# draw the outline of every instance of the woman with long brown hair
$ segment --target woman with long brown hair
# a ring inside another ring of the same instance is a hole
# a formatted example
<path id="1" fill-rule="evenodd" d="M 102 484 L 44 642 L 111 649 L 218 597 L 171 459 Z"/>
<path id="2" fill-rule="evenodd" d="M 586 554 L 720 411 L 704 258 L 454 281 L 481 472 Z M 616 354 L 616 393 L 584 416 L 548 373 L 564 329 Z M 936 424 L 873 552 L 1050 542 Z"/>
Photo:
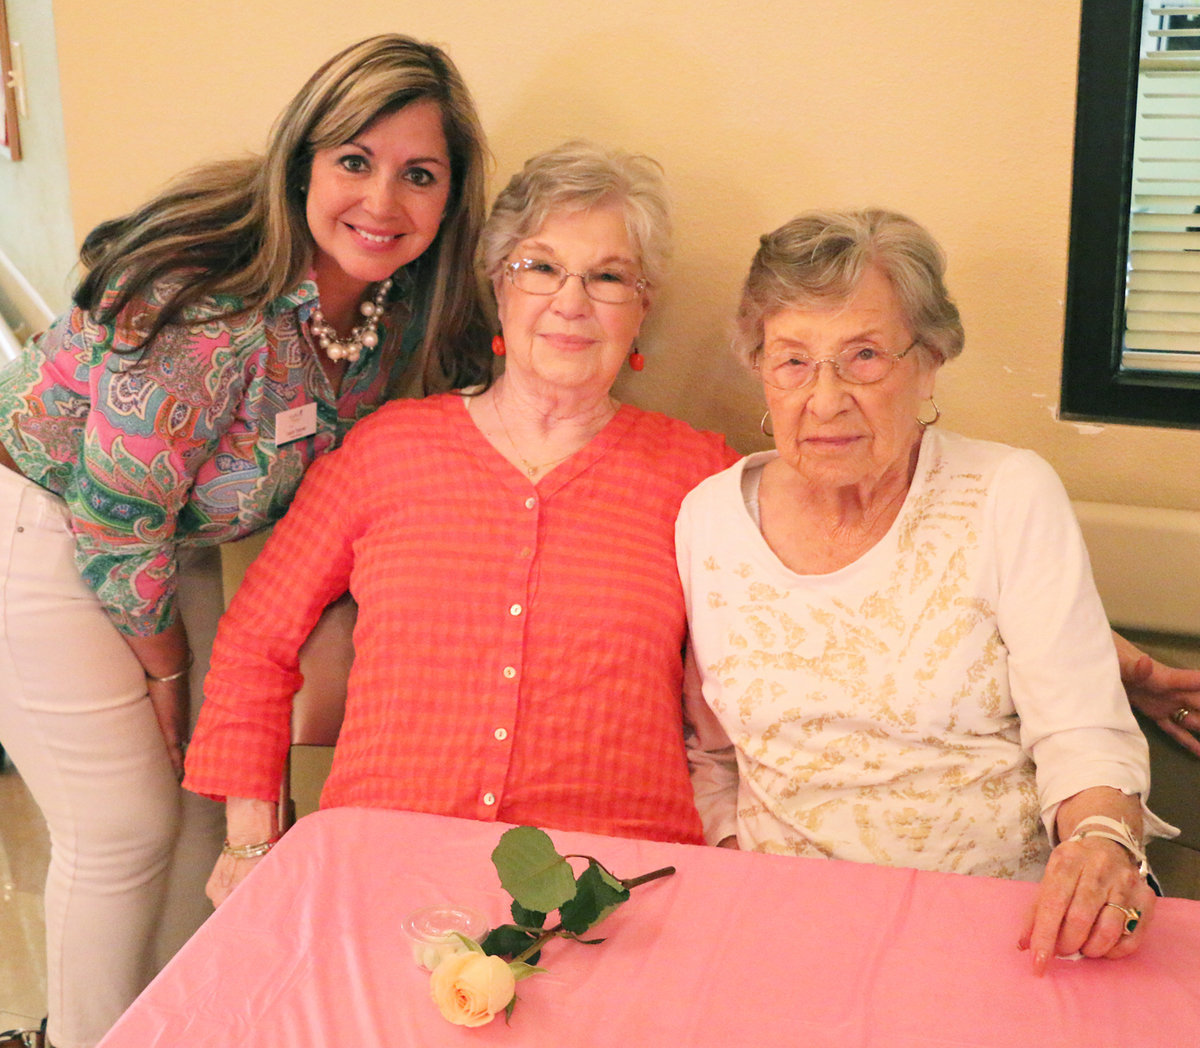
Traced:
<path id="1" fill-rule="evenodd" d="M 48 820 L 53 851 L 46 890 L 50 1038 L 61 1048 L 85 1048 L 95 1043 L 208 911 L 202 886 L 222 843 L 221 810 L 179 790 L 192 694 L 198 695 L 222 601 L 215 546 L 267 526 L 283 514 L 310 463 L 339 445 L 352 424 L 419 379 L 425 390 L 490 382 L 491 367 L 472 259 L 482 215 L 485 144 L 473 104 L 456 68 L 439 48 L 387 34 L 348 47 L 317 71 L 278 119 L 264 156 L 212 165 L 186 175 L 136 212 L 98 226 L 82 245 L 83 277 L 71 308 L 0 374 L 0 530 L 5 538 L 0 697 L 0 736 Z M 38 1042 L 38 1035 L 15 1034 L 1 1044 Z"/>

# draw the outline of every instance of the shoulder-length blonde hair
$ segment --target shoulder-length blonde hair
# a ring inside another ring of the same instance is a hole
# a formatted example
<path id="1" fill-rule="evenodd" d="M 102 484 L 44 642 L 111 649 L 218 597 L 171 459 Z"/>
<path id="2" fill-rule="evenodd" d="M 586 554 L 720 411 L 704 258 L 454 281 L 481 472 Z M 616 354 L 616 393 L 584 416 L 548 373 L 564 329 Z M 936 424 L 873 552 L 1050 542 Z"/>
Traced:
<path id="1" fill-rule="evenodd" d="M 424 323 L 421 369 L 425 389 L 487 382 L 491 369 L 486 346 L 487 327 L 472 261 L 484 214 L 485 140 L 472 99 L 456 67 L 441 49 L 395 33 L 368 38 L 341 51 L 316 71 L 275 122 L 264 156 L 216 163 L 185 174 L 137 211 L 99 225 L 83 242 L 80 261 L 90 270 L 76 289 L 74 303 L 110 322 L 136 297 L 169 272 L 181 278 L 155 317 L 143 345 L 199 301 L 220 293 L 239 297 L 245 310 L 258 309 L 296 284 L 311 266 L 314 244 L 306 219 L 304 193 L 315 152 L 345 143 L 377 120 L 419 100 L 433 100 L 440 107 L 451 163 L 453 184 L 435 243 L 408 267 L 414 279 L 413 323 Z M 107 300 L 104 291 L 119 277 L 119 293 Z"/>

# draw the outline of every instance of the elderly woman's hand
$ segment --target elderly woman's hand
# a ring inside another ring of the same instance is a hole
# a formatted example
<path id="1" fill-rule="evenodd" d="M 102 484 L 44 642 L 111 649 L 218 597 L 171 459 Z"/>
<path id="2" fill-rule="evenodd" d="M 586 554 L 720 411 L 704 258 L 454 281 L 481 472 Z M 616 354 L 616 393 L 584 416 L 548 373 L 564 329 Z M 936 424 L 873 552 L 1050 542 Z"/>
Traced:
<path id="1" fill-rule="evenodd" d="M 1032 949 L 1035 974 L 1041 975 L 1052 957 L 1081 953 L 1087 957 L 1117 959 L 1137 951 L 1152 917 L 1156 896 L 1131 862 L 1129 853 L 1117 843 L 1100 838 L 1062 842 L 1051 854 L 1028 927 L 1019 943 L 1021 949 Z M 1126 933 L 1127 910 L 1141 911 L 1134 932 Z"/>
<path id="2" fill-rule="evenodd" d="M 220 905 L 261 860 L 277 838 L 277 815 L 275 805 L 270 802 L 248 798 L 229 797 L 226 801 L 226 817 L 227 831 L 226 846 L 217 861 L 206 885 L 206 894 L 216 908 Z M 235 854 L 240 851 L 257 851 L 261 848 L 261 854 L 253 855 Z"/>
<path id="3" fill-rule="evenodd" d="M 245 878 L 261 860 L 262 856 L 254 858 L 236 858 L 221 854 L 205 886 L 205 893 L 215 908 L 225 901 L 231 893 Z"/>
<path id="4" fill-rule="evenodd" d="M 1200 670 L 1177 669 L 1159 662 L 1141 651 L 1118 634 L 1114 634 L 1124 684 L 1131 704 L 1140 712 L 1154 721 L 1159 728 L 1196 756 L 1200 758 L 1200 742 L 1195 733 L 1200 733 Z"/>
<path id="5" fill-rule="evenodd" d="M 1061 842 L 1052 852 L 1027 926 L 1019 942 L 1020 948 L 1032 950 L 1035 974 L 1041 975 L 1052 957 L 1077 954 L 1114 959 L 1133 953 L 1139 947 L 1153 914 L 1155 897 L 1131 851 L 1141 839 L 1141 799 L 1107 787 L 1093 787 L 1062 801 L 1055 819 Z M 1129 836 L 1130 848 L 1116 842 L 1116 837 Z M 1077 829 L 1087 835 L 1072 840 Z"/>

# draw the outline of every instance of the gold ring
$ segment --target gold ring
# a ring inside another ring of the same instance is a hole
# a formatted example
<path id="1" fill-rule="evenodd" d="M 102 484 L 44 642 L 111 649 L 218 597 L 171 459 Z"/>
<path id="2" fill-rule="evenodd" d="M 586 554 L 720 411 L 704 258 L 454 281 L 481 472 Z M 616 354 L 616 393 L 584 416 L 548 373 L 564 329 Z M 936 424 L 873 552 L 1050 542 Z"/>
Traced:
<path id="1" fill-rule="evenodd" d="M 1136 929 L 1142 916 L 1142 911 L 1134 907 L 1126 907 L 1114 902 L 1106 901 L 1104 906 L 1111 906 L 1120 910 L 1126 918 L 1124 925 L 1124 934 L 1132 934 Z"/>
<path id="2" fill-rule="evenodd" d="M 1188 707 L 1181 707 L 1176 712 L 1171 715 L 1171 720 L 1177 725 L 1182 726 L 1185 720 L 1191 711 Z"/>

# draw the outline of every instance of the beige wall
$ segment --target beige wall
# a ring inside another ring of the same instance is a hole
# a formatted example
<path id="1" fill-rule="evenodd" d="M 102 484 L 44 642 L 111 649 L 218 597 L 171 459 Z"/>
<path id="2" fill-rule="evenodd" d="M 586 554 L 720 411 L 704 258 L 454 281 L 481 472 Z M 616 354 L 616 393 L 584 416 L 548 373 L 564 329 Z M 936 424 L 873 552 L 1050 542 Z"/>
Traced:
<path id="1" fill-rule="evenodd" d="M 55 310 L 65 308 L 69 296 L 71 267 L 75 257 L 75 237 L 72 225 L 52 5 L 46 0 L 6 0 L 10 37 L 20 45 L 27 77 L 27 115 L 20 120 L 23 160 L 13 163 L 0 158 L 0 246 Z"/>
<path id="2" fill-rule="evenodd" d="M 675 275 L 643 341 L 648 370 L 622 385 L 627 398 L 730 433 L 745 451 L 759 446 L 760 398 L 725 351 L 727 321 L 757 236 L 807 206 L 882 203 L 907 211 L 930 227 L 950 252 L 950 280 L 965 316 L 969 348 L 941 377 L 938 400 L 949 428 L 1037 448 L 1056 465 L 1075 497 L 1200 510 L 1200 432 L 1057 422 L 1079 4 L 974 3 L 969 0 L 864 0 L 818 3 L 781 0 L 738 2 L 523 0 L 519 3 L 383 0 L 208 0 L 202 5 L 142 0 L 54 0 L 76 237 L 98 220 L 132 206 L 169 175 L 192 163 L 260 145 L 272 118 L 312 69 L 338 47 L 370 33 L 396 29 L 446 44 L 474 90 L 504 178 L 532 151 L 577 134 L 648 152 L 663 161 L 674 191 L 678 228 Z"/>

